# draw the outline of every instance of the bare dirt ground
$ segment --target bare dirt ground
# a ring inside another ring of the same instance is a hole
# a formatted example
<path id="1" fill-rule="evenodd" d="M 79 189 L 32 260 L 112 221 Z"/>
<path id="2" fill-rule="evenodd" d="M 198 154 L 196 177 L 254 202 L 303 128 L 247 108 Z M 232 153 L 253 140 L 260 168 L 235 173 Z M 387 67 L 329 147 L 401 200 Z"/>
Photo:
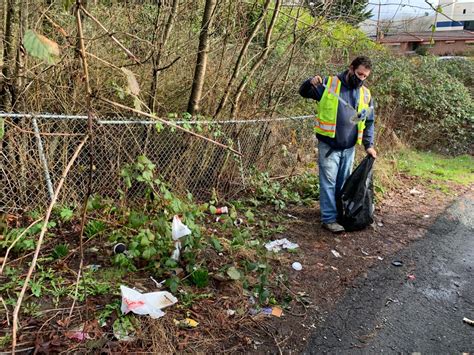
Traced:
<path id="1" fill-rule="evenodd" d="M 403 189 L 390 193 L 376 208 L 376 227 L 357 232 L 334 235 L 320 228 L 318 207 L 312 208 L 294 207 L 286 212 L 295 216 L 284 236 L 300 245 L 299 254 L 289 254 L 281 260 L 288 268 L 289 278 L 287 284 L 281 284 L 282 291 L 291 293 L 293 297 L 292 307 L 283 313 L 281 318 L 266 316 L 265 321 L 261 322 L 259 332 L 253 334 L 253 341 L 248 350 L 276 353 L 300 353 L 306 349 L 310 336 L 334 309 L 337 303 L 354 286 L 353 281 L 359 277 L 366 277 L 369 270 L 383 263 L 391 262 L 392 255 L 405 248 L 411 243 L 424 237 L 428 229 L 454 199 L 472 189 L 468 187 L 452 186 L 451 190 L 456 192 L 449 195 L 422 185 L 418 179 L 407 176 L 401 176 Z M 302 271 L 291 270 L 291 263 L 298 260 L 303 266 Z"/>

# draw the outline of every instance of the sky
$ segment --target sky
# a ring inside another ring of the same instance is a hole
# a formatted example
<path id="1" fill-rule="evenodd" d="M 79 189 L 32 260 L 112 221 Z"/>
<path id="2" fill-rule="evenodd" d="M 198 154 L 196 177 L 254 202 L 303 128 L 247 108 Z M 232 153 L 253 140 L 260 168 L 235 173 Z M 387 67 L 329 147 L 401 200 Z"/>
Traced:
<path id="1" fill-rule="evenodd" d="M 430 15 L 434 12 L 427 3 L 423 0 L 380 0 L 381 5 L 380 16 L 381 19 L 387 19 L 405 17 L 423 16 L 427 11 Z M 378 13 L 378 8 L 379 0 L 369 0 L 369 6 L 372 10 L 373 15 L 373 19 L 377 19 Z M 438 0 L 428 0 L 436 7 L 438 3 Z"/>
<path id="2" fill-rule="evenodd" d="M 430 15 L 434 12 L 424 0 L 380 0 L 381 6 L 380 19 L 387 19 L 405 17 L 423 16 L 427 11 Z M 372 10 L 373 15 L 373 19 L 377 19 L 378 13 L 378 8 L 379 0 L 369 0 L 369 6 Z M 438 4 L 438 0 L 429 0 L 435 8 Z M 474 0 L 458 0 L 458 3 L 468 2 L 472 2 Z"/>

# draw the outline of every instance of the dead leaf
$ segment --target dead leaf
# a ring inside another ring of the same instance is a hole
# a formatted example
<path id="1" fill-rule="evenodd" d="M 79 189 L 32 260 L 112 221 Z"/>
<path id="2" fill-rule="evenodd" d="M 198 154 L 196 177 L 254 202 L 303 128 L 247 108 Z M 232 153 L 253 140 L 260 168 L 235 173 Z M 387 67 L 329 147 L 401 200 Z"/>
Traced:
<path id="1" fill-rule="evenodd" d="M 121 67 L 121 69 L 126 76 L 127 80 L 128 88 L 131 94 L 136 96 L 139 95 L 140 89 L 139 84 L 136 78 L 134 73 L 128 69 L 123 67 Z"/>

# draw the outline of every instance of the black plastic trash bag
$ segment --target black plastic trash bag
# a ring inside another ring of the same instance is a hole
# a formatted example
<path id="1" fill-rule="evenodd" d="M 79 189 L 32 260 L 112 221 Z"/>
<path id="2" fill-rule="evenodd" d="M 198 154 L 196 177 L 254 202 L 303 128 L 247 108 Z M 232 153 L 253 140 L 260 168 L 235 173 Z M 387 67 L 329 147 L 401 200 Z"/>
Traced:
<path id="1" fill-rule="evenodd" d="M 337 205 L 339 217 L 338 222 L 344 227 L 346 231 L 351 231 L 360 230 L 373 223 L 374 205 L 373 181 L 372 181 L 374 158 L 368 154 L 349 177 L 344 184 L 340 195 L 337 199 Z"/>

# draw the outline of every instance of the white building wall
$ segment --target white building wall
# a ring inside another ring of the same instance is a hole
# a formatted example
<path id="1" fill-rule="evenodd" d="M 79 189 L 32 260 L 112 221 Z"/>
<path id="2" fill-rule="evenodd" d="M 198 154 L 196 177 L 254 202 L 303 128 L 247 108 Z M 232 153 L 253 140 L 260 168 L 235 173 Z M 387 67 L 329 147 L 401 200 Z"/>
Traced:
<path id="1" fill-rule="evenodd" d="M 465 21 L 474 21 L 474 2 L 466 2 L 460 3 L 456 0 L 440 0 L 439 4 L 442 8 L 443 13 L 437 15 L 436 28 L 437 31 L 463 30 Z"/>

